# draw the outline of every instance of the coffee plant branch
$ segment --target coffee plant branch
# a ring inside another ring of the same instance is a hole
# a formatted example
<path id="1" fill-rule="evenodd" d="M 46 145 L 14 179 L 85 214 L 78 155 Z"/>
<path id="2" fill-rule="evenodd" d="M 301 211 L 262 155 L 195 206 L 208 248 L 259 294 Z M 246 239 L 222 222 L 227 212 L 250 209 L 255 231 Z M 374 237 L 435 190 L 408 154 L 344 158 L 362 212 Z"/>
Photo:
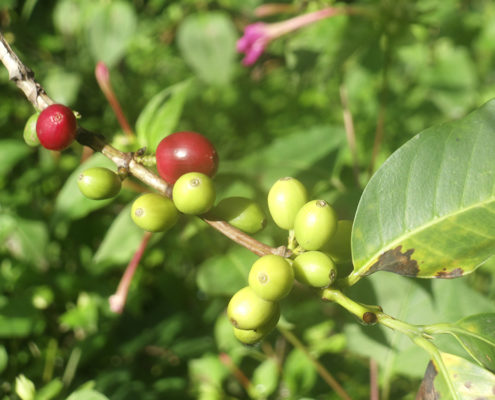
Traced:
<path id="1" fill-rule="evenodd" d="M 164 196 L 171 197 L 172 189 L 169 184 L 135 159 L 135 154 L 123 152 L 108 144 L 103 136 L 89 131 L 81 127 L 77 128 L 76 140 L 81 144 L 101 153 L 115 163 L 120 172 L 124 171 L 132 175 Z M 47 94 L 43 88 L 34 78 L 34 73 L 30 68 L 23 64 L 7 42 L 2 32 L 0 32 L 0 60 L 8 71 L 9 79 L 15 83 L 38 112 L 55 103 Z M 203 218 L 206 223 L 230 239 L 254 253 L 260 256 L 274 254 L 287 257 L 292 253 L 284 246 L 274 248 L 263 243 L 223 221 L 210 220 Z"/>

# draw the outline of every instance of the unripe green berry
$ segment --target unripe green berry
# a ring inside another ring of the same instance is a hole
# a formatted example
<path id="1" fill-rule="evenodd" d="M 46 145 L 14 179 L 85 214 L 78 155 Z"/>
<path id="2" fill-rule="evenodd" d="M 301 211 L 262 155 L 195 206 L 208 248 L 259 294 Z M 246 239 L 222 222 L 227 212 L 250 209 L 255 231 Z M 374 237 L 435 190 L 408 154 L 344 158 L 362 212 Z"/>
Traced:
<path id="1" fill-rule="evenodd" d="M 256 329 L 250 329 L 246 330 L 240 329 L 233 327 L 234 336 L 241 342 L 245 344 L 251 345 L 255 344 L 260 341 L 270 333 L 276 326 L 280 317 L 280 310 L 274 314 L 270 321 L 264 325 Z"/>
<path id="2" fill-rule="evenodd" d="M 297 214 L 294 225 L 294 231 L 296 239 L 300 246 L 307 250 L 318 250 L 330 239 L 335 232 L 337 227 L 337 215 L 331 206 L 325 200 L 314 200 L 307 203 L 301 208 Z"/>
<path id="3" fill-rule="evenodd" d="M 239 329 L 257 329 L 267 324 L 274 316 L 276 314 L 280 312 L 278 303 L 265 300 L 256 295 L 256 293 L 248 286 L 236 292 L 229 302 L 227 309 L 227 314 L 233 326 Z"/>
<path id="4" fill-rule="evenodd" d="M 242 197 L 230 197 L 222 200 L 211 210 L 211 217 L 214 218 L 223 220 L 246 233 L 253 234 L 263 229 L 266 223 L 266 216 L 258 203 L 250 199 Z"/>
<path id="5" fill-rule="evenodd" d="M 248 279 L 249 285 L 256 294 L 265 300 L 272 301 L 277 301 L 288 295 L 293 286 L 294 274 L 292 267 L 286 259 L 277 255 L 265 255 L 260 258 L 252 265 Z"/>
<path id="6" fill-rule="evenodd" d="M 293 265 L 294 273 L 297 280 L 302 283 L 313 287 L 322 288 L 330 286 L 335 280 L 337 276 L 337 269 L 332 259 L 320 251 L 309 251 L 301 254 L 295 258 Z"/>
<path id="7" fill-rule="evenodd" d="M 79 175 L 77 183 L 80 190 L 85 197 L 96 200 L 112 198 L 118 194 L 121 188 L 121 181 L 118 175 L 109 169 L 101 167 L 94 167 L 86 170 Z"/>
<path id="8" fill-rule="evenodd" d="M 346 220 L 340 220 L 337 225 L 337 229 L 334 235 L 330 239 L 322 248 L 321 250 L 330 255 L 333 260 L 337 263 L 344 263 L 350 261 L 352 257 L 351 254 L 351 243 L 352 221 Z"/>
<path id="9" fill-rule="evenodd" d="M 179 214 L 172 201 L 168 198 L 155 193 L 148 193 L 143 195 L 142 195 L 134 201 L 131 210 L 131 217 L 136 224 L 143 229 L 150 232 L 159 232 L 168 230 L 177 222 Z"/>
<path id="10" fill-rule="evenodd" d="M 299 210 L 307 201 L 307 193 L 306 189 L 302 183 L 296 179 L 291 177 L 286 177 L 280 179 L 273 184 L 268 195 L 268 205 L 270 213 L 274 221 L 280 228 L 288 230 L 293 229 L 295 218 Z"/>
<path id="11" fill-rule="evenodd" d="M 210 210 L 214 203 L 216 194 L 213 183 L 210 177 L 204 174 L 197 172 L 191 172 L 183 175 L 176 181 L 173 187 L 173 201 L 178 210 L 185 214 L 196 215 L 203 214 Z"/>
<path id="12" fill-rule="evenodd" d="M 24 140 L 26 144 L 32 147 L 37 147 L 40 143 L 36 130 L 36 126 L 39 114 L 40 113 L 36 113 L 32 115 L 31 115 L 27 121 L 24 128 L 23 135 Z"/>

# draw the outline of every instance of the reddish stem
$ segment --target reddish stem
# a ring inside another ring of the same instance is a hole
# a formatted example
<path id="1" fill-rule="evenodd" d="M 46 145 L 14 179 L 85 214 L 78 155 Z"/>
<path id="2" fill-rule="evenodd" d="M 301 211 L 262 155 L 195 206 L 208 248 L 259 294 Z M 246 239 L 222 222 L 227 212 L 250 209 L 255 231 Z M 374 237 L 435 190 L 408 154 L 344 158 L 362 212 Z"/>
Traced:
<path id="1" fill-rule="evenodd" d="M 130 137 L 134 137 L 134 134 L 128 122 L 117 98 L 111 84 L 109 71 L 106 65 L 101 61 L 96 64 L 95 73 L 96 79 L 102 91 L 113 110 L 121 127 L 126 135 Z"/>
<path id="2" fill-rule="evenodd" d="M 378 366 L 376 361 L 372 358 L 370 358 L 370 400 L 379 400 L 378 375 Z"/>
<path id="3" fill-rule="evenodd" d="M 152 233 L 147 231 L 143 236 L 141 243 L 127 267 L 122 277 L 117 289 L 116 293 L 109 298 L 110 308 L 113 312 L 121 314 L 123 311 L 126 301 L 129 289 L 132 279 L 146 248 Z"/>

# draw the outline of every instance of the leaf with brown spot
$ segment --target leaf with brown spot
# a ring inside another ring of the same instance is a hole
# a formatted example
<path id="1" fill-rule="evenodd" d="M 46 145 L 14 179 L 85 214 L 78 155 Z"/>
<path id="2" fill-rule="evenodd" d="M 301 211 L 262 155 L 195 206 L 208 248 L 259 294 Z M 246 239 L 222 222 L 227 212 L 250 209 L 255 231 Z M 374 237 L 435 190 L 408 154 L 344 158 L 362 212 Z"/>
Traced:
<path id="1" fill-rule="evenodd" d="M 389 271 L 403 275 L 424 278 L 455 278 L 471 273 L 495 253 L 495 118 L 495 99 L 463 119 L 430 128 L 417 135 L 394 153 L 373 176 L 364 191 L 357 210 L 352 233 L 352 254 L 354 270 L 347 279 L 351 285 L 362 277 L 378 271 Z"/>
<path id="2" fill-rule="evenodd" d="M 493 389 L 495 382 L 495 375 L 489 371 L 482 368 L 460 357 L 446 353 L 441 353 L 441 357 L 448 374 L 448 378 L 438 372 L 441 370 L 435 362 L 431 361 L 428 365 L 425 375 L 416 397 L 416 400 L 470 400 L 493 399 Z"/>

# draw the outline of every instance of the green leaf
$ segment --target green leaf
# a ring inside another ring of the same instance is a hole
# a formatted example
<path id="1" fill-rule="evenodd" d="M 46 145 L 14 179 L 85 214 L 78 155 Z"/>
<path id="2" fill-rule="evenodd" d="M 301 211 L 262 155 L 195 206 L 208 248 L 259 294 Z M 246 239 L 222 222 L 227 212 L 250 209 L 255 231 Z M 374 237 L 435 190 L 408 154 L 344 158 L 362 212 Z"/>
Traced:
<path id="1" fill-rule="evenodd" d="M 0 346 L 0 373 L 2 373 L 5 369 L 7 367 L 8 359 L 8 354 L 4 346 Z"/>
<path id="2" fill-rule="evenodd" d="M 134 34 L 137 23 L 134 8 L 128 3 L 121 1 L 103 2 L 94 8 L 94 12 L 88 20 L 87 30 L 90 50 L 95 61 L 103 61 L 110 67 L 118 63 L 124 54 L 127 46 Z"/>
<path id="3" fill-rule="evenodd" d="M 70 105 L 74 103 L 77 97 L 82 81 L 81 76 L 76 73 L 67 72 L 60 68 L 53 68 L 44 80 L 44 85 L 51 96 L 58 103 L 66 105 Z"/>
<path id="4" fill-rule="evenodd" d="M 315 368 L 306 355 L 300 349 L 293 349 L 289 354 L 283 366 L 283 379 L 294 399 L 309 393 L 316 383 L 317 375 Z"/>
<path id="5" fill-rule="evenodd" d="M 442 323 L 439 327 L 439 333 L 448 333 L 455 337 L 464 348 L 479 364 L 492 371 L 495 371 L 495 313 L 485 313 L 469 316 L 462 319 L 456 323 L 447 326 Z"/>
<path id="6" fill-rule="evenodd" d="M 206 293 L 210 295 L 231 295 L 243 287 L 247 285 L 247 279 L 249 271 L 257 256 L 245 249 L 240 247 L 234 247 L 226 254 L 208 259 L 200 265 L 197 275 L 197 283 L 199 288 Z"/>
<path id="7" fill-rule="evenodd" d="M 476 269 L 495 253 L 495 166 L 493 155 L 495 144 L 495 100 L 490 102 L 461 120 L 433 127 L 419 134 L 394 153 L 371 179 L 364 192 L 357 210 L 352 236 L 352 247 L 354 270 L 348 279 L 353 283 L 361 277 L 383 270 L 414 277 L 429 278 L 453 278 L 465 275 Z"/>
<path id="8" fill-rule="evenodd" d="M 218 355 L 210 354 L 205 354 L 202 358 L 194 359 L 189 362 L 189 375 L 194 385 L 200 385 L 205 384 L 217 387 L 221 387 L 222 381 L 229 375 L 229 371 L 225 365 L 220 361 Z"/>
<path id="9" fill-rule="evenodd" d="M 71 394 L 67 399 L 68 400 L 109 400 L 106 396 L 94 390 L 91 390 L 85 389 L 83 390 L 79 390 Z"/>
<path id="10" fill-rule="evenodd" d="M 8 173 L 9 173 L 14 166 L 31 152 L 31 149 L 23 142 L 18 140 L 10 139 L 6 139 L 4 140 L 0 140 L 0 159 L 2 160 L 0 164 L 0 178 Z"/>
<path id="11" fill-rule="evenodd" d="M 209 12 L 200 14 L 190 15 L 183 21 L 178 30 L 177 35 L 178 44 L 184 58 L 201 79 L 208 83 L 221 85 L 229 82 L 232 76 L 236 62 L 236 40 L 237 36 L 235 27 L 227 15 L 219 12 Z"/>
<path id="12" fill-rule="evenodd" d="M 5 240 L 5 244 L 11 254 L 15 257 L 20 260 L 26 261 L 41 268 L 47 268 L 46 254 L 45 254 L 49 238 L 47 227 L 43 222 L 24 219 L 15 215 L 3 214 L 0 210 L 0 240 Z"/>
<path id="13" fill-rule="evenodd" d="M 100 153 L 96 153 L 89 159 L 82 164 L 69 176 L 57 197 L 55 204 L 55 213 L 54 220 L 63 219 L 74 220 L 84 217 L 93 211 L 104 207 L 114 200 L 113 199 L 99 200 L 92 200 L 83 196 L 78 187 L 77 182 L 80 173 L 89 168 L 98 166 L 108 168 L 114 170 L 116 169 L 115 165 L 108 159 Z"/>
<path id="14" fill-rule="evenodd" d="M 493 301 L 478 293 L 469 286 L 467 280 L 436 280 L 430 281 L 414 280 L 395 274 L 377 274 L 369 277 L 349 289 L 348 295 L 355 300 L 367 304 L 379 304 L 389 315 L 412 324 L 434 324 L 440 321 L 452 323 L 471 314 L 475 310 L 486 312 L 493 310 Z M 367 357 L 375 359 L 379 365 L 381 370 L 388 370 L 387 379 L 392 379 L 398 375 L 418 378 L 422 377 L 429 358 L 426 352 L 420 350 L 407 336 L 379 325 L 371 327 L 363 327 L 352 320 L 343 328 L 346 335 L 348 351 Z"/>
<path id="15" fill-rule="evenodd" d="M 494 395 L 495 383 L 495 375 L 488 371 L 462 358 L 446 353 L 441 353 L 442 360 L 447 370 L 452 386 L 448 385 L 444 376 L 439 374 L 440 368 L 435 362 L 430 362 L 427 369 L 422 383 L 417 396 L 415 400 L 433 400 L 437 399 L 448 400 L 469 400 L 492 399 Z"/>
<path id="16" fill-rule="evenodd" d="M 278 385 L 279 373 L 279 366 L 276 360 L 272 358 L 268 358 L 259 365 L 255 370 L 252 378 L 253 392 L 251 395 L 255 398 L 265 399 L 269 396 L 274 392 Z"/>
<path id="17" fill-rule="evenodd" d="M 173 132 L 179 120 L 187 94 L 191 84 L 191 80 L 187 80 L 166 88 L 154 96 L 147 104 L 141 112 L 136 122 L 136 130 L 138 139 L 141 146 L 155 150 L 161 140 Z"/>
<path id="18" fill-rule="evenodd" d="M 50 400 L 55 398 L 63 390 L 64 386 L 61 380 L 57 379 L 55 379 L 48 383 L 36 392 L 35 400 Z"/>
<path id="19" fill-rule="evenodd" d="M 140 244 L 144 231 L 140 228 L 132 221 L 130 213 L 132 202 L 124 208 L 114 220 L 108 230 L 102 242 L 94 256 L 91 268 L 94 272 L 102 272 L 106 266 L 113 265 L 122 265 L 128 263 Z"/>
<path id="20" fill-rule="evenodd" d="M 278 179 L 285 176 L 292 176 L 297 177 L 309 187 L 317 179 L 328 179 L 336 162 L 339 149 L 345 140 L 345 134 L 342 128 L 330 125 L 320 125 L 311 127 L 302 131 L 293 132 L 275 140 L 262 150 L 251 154 L 236 162 L 220 162 L 219 173 L 226 173 L 240 169 L 245 174 L 249 174 L 255 177 L 267 190 Z M 299 156 L 304 153 L 304 157 Z"/>

